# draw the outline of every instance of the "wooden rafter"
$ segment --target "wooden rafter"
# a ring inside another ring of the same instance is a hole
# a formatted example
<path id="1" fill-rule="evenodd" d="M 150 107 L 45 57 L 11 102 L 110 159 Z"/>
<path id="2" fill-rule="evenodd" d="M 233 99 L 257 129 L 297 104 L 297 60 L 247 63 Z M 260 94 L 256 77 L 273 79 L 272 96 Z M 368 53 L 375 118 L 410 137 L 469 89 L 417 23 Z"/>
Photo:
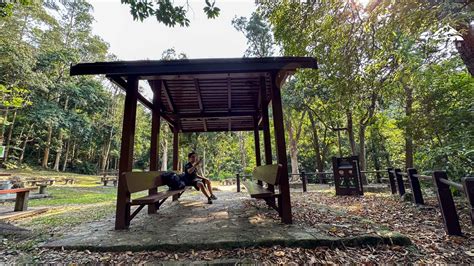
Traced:
<path id="1" fill-rule="evenodd" d="M 175 106 L 170 93 L 169 88 L 166 81 L 163 81 L 163 91 L 169 106 L 170 106 L 170 111 L 173 112 L 173 113 L 177 111 L 176 107 Z"/>
<path id="2" fill-rule="evenodd" d="M 253 111 L 249 112 L 215 112 L 201 113 L 203 114 L 197 113 L 180 113 L 176 114 L 168 113 L 164 113 L 171 117 L 188 118 L 206 118 L 233 117 L 241 117 L 254 116 L 258 114 L 257 112 Z"/>
<path id="3" fill-rule="evenodd" d="M 208 130 L 207 127 L 207 123 L 206 118 L 203 118 L 203 127 L 205 132 L 209 131 Z"/>
<path id="4" fill-rule="evenodd" d="M 127 83 L 123 78 L 116 76 L 107 76 L 108 79 L 118 86 L 125 90 L 126 90 L 127 84 Z M 154 109 L 153 108 L 153 106 L 151 102 L 142 95 L 143 94 L 138 93 L 137 98 L 138 102 L 139 102 L 144 105 L 144 106 L 150 110 Z"/>
<path id="5" fill-rule="evenodd" d="M 204 108 L 203 104 L 202 97 L 199 84 L 199 80 L 198 79 L 194 79 L 194 82 L 197 95 L 200 111 L 201 113 L 204 112 Z"/>

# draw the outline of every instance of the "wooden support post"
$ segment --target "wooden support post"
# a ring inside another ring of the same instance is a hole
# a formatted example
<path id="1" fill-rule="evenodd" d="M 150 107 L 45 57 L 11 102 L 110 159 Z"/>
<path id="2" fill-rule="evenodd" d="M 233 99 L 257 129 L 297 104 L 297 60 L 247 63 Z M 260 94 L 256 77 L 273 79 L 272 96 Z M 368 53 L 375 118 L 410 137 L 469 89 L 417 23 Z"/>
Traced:
<path id="1" fill-rule="evenodd" d="M 390 171 L 393 171 L 393 168 L 387 168 L 388 175 L 389 181 L 391 192 L 392 194 L 396 194 L 397 192 L 395 179 L 394 174 Z"/>
<path id="2" fill-rule="evenodd" d="M 272 155 L 271 140 L 269 122 L 268 107 L 266 103 L 266 90 L 264 84 L 261 87 L 261 99 L 262 117 L 263 135 L 264 145 L 265 165 L 272 165 Z M 276 203 L 274 198 L 270 198 L 267 203 L 270 206 L 275 206 Z M 271 191 L 275 191 L 273 184 L 267 184 L 267 188 Z M 265 83 L 265 80 L 262 76 L 261 83 Z"/>
<path id="3" fill-rule="evenodd" d="M 151 122 L 151 132 L 150 155 L 150 171 L 159 171 L 159 148 L 160 144 L 159 141 L 160 125 L 161 121 L 160 116 L 160 110 L 161 88 L 161 80 L 150 82 L 153 93 L 153 103 L 151 111 L 152 115 Z M 156 213 L 157 209 L 156 205 L 150 204 L 148 207 L 148 214 Z M 149 189 L 148 194 L 151 195 L 157 194 L 157 188 L 152 188 L 154 189 Z"/>
<path id="4" fill-rule="evenodd" d="M 16 193 L 16 199 L 15 204 L 14 211 L 26 211 L 28 206 L 29 195 L 29 191 L 23 191 L 25 192 L 20 192 Z"/>
<path id="5" fill-rule="evenodd" d="M 236 182 L 237 188 L 237 192 L 241 192 L 240 181 L 240 175 L 238 172 L 236 175 Z"/>
<path id="6" fill-rule="evenodd" d="M 424 204 L 421 188 L 418 178 L 413 175 L 416 175 L 417 174 L 417 170 L 413 168 L 408 168 L 407 171 L 408 176 L 413 196 L 413 202 L 416 204 Z"/>
<path id="7" fill-rule="evenodd" d="M 403 176 L 401 174 L 401 169 L 397 168 L 393 171 L 395 172 L 395 177 L 397 184 L 398 191 L 400 196 L 403 196 L 405 193 L 405 189 L 403 180 Z"/>
<path id="8" fill-rule="evenodd" d="M 130 202 L 130 194 L 127 190 L 125 182 L 125 177 L 124 173 L 132 170 L 133 162 L 134 137 L 135 133 L 137 103 L 138 95 L 138 78 L 134 76 L 128 77 L 125 100 L 122 133 L 119 168 L 118 185 L 116 212 L 115 229 L 125 229 L 129 227 L 130 209 L 130 205 L 127 203 Z"/>
<path id="9" fill-rule="evenodd" d="M 448 179 L 447 175 L 445 171 L 435 171 L 433 174 L 433 179 L 437 194 L 439 204 L 443 218 L 445 229 L 448 235 L 462 235 L 459 220 L 454 202 L 451 191 L 449 185 L 442 183 L 440 179 Z"/>
<path id="10" fill-rule="evenodd" d="M 258 118 L 256 117 L 254 117 L 254 132 L 255 150 L 256 162 L 256 166 L 261 166 L 261 160 L 260 143 L 259 135 L 258 122 Z M 260 181 L 256 182 L 260 185 L 264 184 L 261 182 L 263 181 L 258 180 Z"/>
<path id="11" fill-rule="evenodd" d="M 307 192 L 307 177 L 304 171 L 302 171 L 301 174 L 301 178 L 302 182 L 303 192 Z"/>
<path id="12" fill-rule="evenodd" d="M 471 225 L 474 225 L 474 177 L 464 177 L 462 180 L 463 185 L 466 196 L 466 197 L 468 200 L 470 207 L 470 213 L 471 221 Z"/>
<path id="13" fill-rule="evenodd" d="M 280 88 L 279 89 L 278 77 L 276 73 L 272 73 L 271 78 L 272 105 L 274 128 L 276 144 L 277 156 L 278 163 L 282 166 L 280 179 L 279 180 L 279 190 L 281 197 L 281 214 L 282 222 L 288 224 L 292 224 L 292 213 L 291 206 L 289 182 L 288 173 L 288 165 L 286 149 L 284 125 L 283 120 L 283 112 Z"/>

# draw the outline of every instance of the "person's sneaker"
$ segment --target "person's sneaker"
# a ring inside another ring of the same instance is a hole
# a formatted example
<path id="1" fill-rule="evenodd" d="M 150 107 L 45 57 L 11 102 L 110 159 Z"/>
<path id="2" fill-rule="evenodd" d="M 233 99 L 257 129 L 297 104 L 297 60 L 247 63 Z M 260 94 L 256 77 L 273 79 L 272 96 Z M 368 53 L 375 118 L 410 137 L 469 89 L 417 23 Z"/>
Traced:
<path id="1" fill-rule="evenodd" d="M 211 197 L 209 197 L 208 200 L 207 204 L 212 204 L 213 203 Z"/>
<path id="2" fill-rule="evenodd" d="M 211 194 L 210 198 L 213 200 L 217 200 L 217 197 L 213 194 Z"/>

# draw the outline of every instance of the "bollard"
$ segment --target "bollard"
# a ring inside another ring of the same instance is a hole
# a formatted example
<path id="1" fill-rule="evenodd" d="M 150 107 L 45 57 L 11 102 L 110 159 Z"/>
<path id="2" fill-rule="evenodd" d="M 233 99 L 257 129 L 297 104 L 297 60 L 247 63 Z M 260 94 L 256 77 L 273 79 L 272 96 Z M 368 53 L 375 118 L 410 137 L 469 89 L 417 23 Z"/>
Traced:
<path id="1" fill-rule="evenodd" d="M 236 175 L 236 182 L 237 188 L 237 192 L 238 192 L 242 191 L 240 189 L 240 175 L 238 172 Z"/>
<path id="2" fill-rule="evenodd" d="M 440 179 L 448 179 L 447 175 L 445 171 L 435 171 L 433 174 L 433 179 L 437 194 L 439 204 L 443 218 L 445 229 L 448 235 L 462 235 L 459 220 L 454 202 L 451 191 L 449 185 L 442 183 Z"/>
<path id="3" fill-rule="evenodd" d="M 401 174 L 401 169 L 397 168 L 393 171 L 395 171 L 395 175 L 394 173 L 396 179 L 398 191 L 400 196 L 403 196 L 405 193 L 405 189 L 403 180 L 403 176 Z"/>
<path id="4" fill-rule="evenodd" d="M 464 177 L 462 180 L 463 185 L 466 196 L 466 197 L 468 200 L 470 207 L 470 213 L 471 221 L 471 225 L 474 225 L 474 177 Z"/>
<path id="5" fill-rule="evenodd" d="M 418 178 L 413 175 L 416 175 L 417 174 L 417 170 L 414 168 L 409 168 L 408 167 L 407 172 L 409 179 L 409 181 L 411 188 L 413 196 L 413 201 L 415 204 L 419 204 L 423 205 L 424 203 L 420 184 Z"/>
<path id="6" fill-rule="evenodd" d="M 302 171 L 301 174 L 302 184 L 303 188 L 303 192 L 307 192 L 307 179 L 306 175 L 304 171 Z"/>
<path id="7" fill-rule="evenodd" d="M 397 193 L 395 181 L 394 174 L 390 172 L 394 169 L 392 168 L 387 168 L 388 175 L 389 179 L 390 189 L 391 187 L 391 192 L 392 194 L 396 194 Z"/>

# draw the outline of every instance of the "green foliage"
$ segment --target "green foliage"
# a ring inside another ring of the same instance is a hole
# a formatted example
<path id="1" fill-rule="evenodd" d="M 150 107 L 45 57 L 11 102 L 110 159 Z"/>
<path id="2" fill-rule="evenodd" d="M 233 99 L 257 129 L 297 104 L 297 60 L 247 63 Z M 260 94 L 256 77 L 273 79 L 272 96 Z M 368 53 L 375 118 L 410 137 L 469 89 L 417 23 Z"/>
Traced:
<path id="1" fill-rule="evenodd" d="M 190 25 L 190 21 L 187 17 L 187 7 L 188 3 L 186 0 L 186 5 L 176 5 L 172 0 L 162 0 L 158 1 L 150 0 L 121 0 L 122 4 L 130 5 L 130 12 L 135 20 L 143 21 L 146 18 L 154 16 L 158 22 L 162 23 L 167 26 L 172 27 L 177 25 L 182 27 Z M 215 1 L 210 2 L 209 0 L 205 0 L 206 6 L 202 9 L 209 19 L 212 19 L 218 17 L 220 13 L 220 9 L 215 6 Z"/>

